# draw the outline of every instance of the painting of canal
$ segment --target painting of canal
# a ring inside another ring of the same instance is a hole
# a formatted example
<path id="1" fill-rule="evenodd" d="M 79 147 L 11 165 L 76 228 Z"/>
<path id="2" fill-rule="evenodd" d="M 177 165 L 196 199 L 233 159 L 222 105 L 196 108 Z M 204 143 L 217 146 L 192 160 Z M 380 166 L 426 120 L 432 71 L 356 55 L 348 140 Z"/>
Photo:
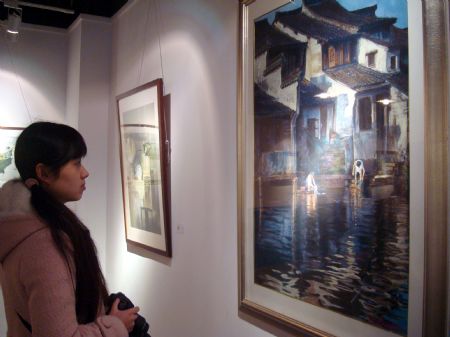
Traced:
<path id="1" fill-rule="evenodd" d="M 399 335 L 407 335 L 408 315 L 409 239 L 408 43 L 407 0 L 388 1 L 380 0 L 304 0 L 287 5 L 254 21 L 255 32 L 254 73 L 254 262 L 254 283 L 289 297 L 338 313 Z"/>

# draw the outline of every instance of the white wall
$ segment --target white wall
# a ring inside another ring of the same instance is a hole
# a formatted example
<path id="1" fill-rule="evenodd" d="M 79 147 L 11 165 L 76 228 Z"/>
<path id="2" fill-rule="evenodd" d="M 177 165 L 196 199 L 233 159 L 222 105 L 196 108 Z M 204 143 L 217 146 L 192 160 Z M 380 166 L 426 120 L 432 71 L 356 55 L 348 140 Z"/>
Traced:
<path id="1" fill-rule="evenodd" d="M 0 125 L 22 127 L 28 125 L 32 120 L 49 119 L 62 122 L 65 116 L 66 93 L 65 91 L 66 79 L 67 46 L 65 30 L 41 28 L 34 26 L 22 25 L 20 36 L 17 42 L 10 42 L 2 31 L 0 35 Z"/>
<path id="2" fill-rule="evenodd" d="M 77 124 L 78 129 L 85 139 L 88 151 L 83 163 L 90 173 L 86 183 L 87 187 L 82 199 L 76 205 L 77 216 L 87 225 L 96 244 L 100 263 L 105 269 L 106 259 L 107 200 L 108 179 L 107 175 L 108 169 L 107 157 L 108 119 L 110 90 L 111 50 L 111 25 L 110 20 L 86 15 L 81 15 L 73 26 L 77 28 L 71 31 L 76 37 L 80 36 L 80 48 L 71 50 L 74 60 L 79 60 L 79 65 L 75 62 L 72 66 L 79 69 L 78 76 L 73 76 L 78 81 L 78 85 L 73 86 L 74 93 L 72 122 Z"/>
<path id="3" fill-rule="evenodd" d="M 86 141 L 88 148 L 88 155 L 84 161 L 91 174 L 87 183 L 88 188 L 81 202 L 70 205 L 91 230 L 92 237 L 96 243 L 101 264 L 105 265 L 106 228 L 107 160 L 107 135 L 110 87 L 111 53 L 111 24 L 109 20 L 83 15 L 68 31 L 27 25 L 23 25 L 18 41 L 13 43 L 6 39 L 3 32 L 0 33 L 0 114 L 0 126 L 24 127 L 35 120 L 45 120 L 69 124 L 79 129 Z M 3 306 L 3 300 L 0 294 L 0 336 L 6 336 L 6 321 Z"/>
<path id="4" fill-rule="evenodd" d="M 69 125 L 76 128 L 78 125 L 78 115 L 80 99 L 80 78 L 81 56 L 81 20 L 77 20 L 74 24 L 72 24 L 68 31 L 68 42 L 67 65 L 66 105 L 66 120 Z"/>
<path id="5" fill-rule="evenodd" d="M 66 89 L 67 42 L 65 30 L 52 29 L 22 25 L 20 36 L 17 42 L 13 43 L 6 39 L 3 30 L 0 34 L 0 126 L 25 127 L 32 121 L 39 120 L 51 120 L 62 123 L 65 119 Z M 3 299 L 0 292 L 0 336 L 6 336 L 6 319 L 3 304 Z"/>
<path id="6" fill-rule="evenodd" d="M 112 104 L 115 96 L 161 76 L 161 69 L 157 32 L 160 31 L 165 88 L 165 93 L 171 95 L 172 155 L 172 231 L 173 259 L 165 259 L 144 251 L 126 250 L 120 178 L 117 111 L 111 103 L 109 135 L 109 170 L 107 252 L 107 278 L 111 291 L 123 291 L 141 307 L 141 313 L 150 322 L 152 337 L 230 337 L 269 336 L 265 332 L 238 318 L 237 270 L 236 137 L 236 88 L 238 33 L 238 1 L 182 0 L 159 1 L 159 7 L 155 7 L 155 1 L 132 1 L 113 21 Z M 175 230 L 180 225 L 184 232 Z"/>

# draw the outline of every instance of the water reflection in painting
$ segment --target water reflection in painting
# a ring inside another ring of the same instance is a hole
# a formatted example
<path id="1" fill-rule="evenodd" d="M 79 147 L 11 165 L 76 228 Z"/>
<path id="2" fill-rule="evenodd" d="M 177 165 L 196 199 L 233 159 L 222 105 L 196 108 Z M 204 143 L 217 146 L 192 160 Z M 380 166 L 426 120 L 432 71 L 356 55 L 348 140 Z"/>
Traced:
<path id="1" fill-rule="evenodd" d="M 374 5 L 368 6 L 366 1 L 353 1 L 351 9 L 347 0 L 304 0 L 294 6 L 279 9 L 255 21 L 254 111 L 255 283 L 280 293 L 345 315 L 398 334 L 406 335 L 408 319 L 409 231 L 409 151 L 408 128 L 408 28 L 399 26 L 396 17 L 381 16 L 377 6 L 383 7 L 388 1 L 376 0 Z M 398 0 L 396 4 L 398 17 L 406 18 L 406 0 Z"/>
<path id="2" fill-rule="evenodd" d="M 345 188 L 334 190 L 322 195 L 304 193 L 297 195 L 295 207 L 268 207 L 256 210 L 256 241 L 255 282 L 278 291 L 289 296 L 345 314 L 395 332 L 405 334 L 408 303 L 408 208 L 407 199 L 400 197 L 392 197 L 377 199 L 370 195 L 364 196 L 359 189 Z"/>

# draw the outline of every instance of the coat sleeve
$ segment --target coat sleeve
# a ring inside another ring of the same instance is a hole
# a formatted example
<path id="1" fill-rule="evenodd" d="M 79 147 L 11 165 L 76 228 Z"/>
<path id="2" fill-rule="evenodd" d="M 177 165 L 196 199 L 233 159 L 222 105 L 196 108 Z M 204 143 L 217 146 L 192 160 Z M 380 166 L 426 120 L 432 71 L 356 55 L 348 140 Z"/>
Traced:
<path id="1" fill-rule="evenodd" d="M 108 315 L 98 317 L 94 322 L 83 325 L 77 324 L 74 289 L 69 268 L 64 258 L 56 248 L 49 231 L 45 230 L 35 234 L 33 240 L 28 240 L 28 246 L 21 260 L 20 273 L 20 280 L 23 285 L 27 302 L 33 337 L 127 337 L 128 333 L 123 323 L 116 317 Z"/>

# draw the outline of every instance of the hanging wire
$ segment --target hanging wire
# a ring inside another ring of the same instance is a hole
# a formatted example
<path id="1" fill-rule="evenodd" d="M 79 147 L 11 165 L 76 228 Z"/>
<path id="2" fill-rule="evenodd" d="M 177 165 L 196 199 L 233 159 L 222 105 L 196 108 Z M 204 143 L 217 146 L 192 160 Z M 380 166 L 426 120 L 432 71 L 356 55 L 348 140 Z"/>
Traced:
<path id="1" fill-rule="evenodd" d="M 141 82 L 141 79 L 143 64 L 145 56 L 145 52 L 147 43 L 147 41 L 145 38 L 145 37 L 147 30 L 149 19 L 149 14 L 151 10 L 151 0 L 148 0 L 148 8 L 146 14 L 146 18 L 144 28 L 144 41 L 145 41 L 142 48 L 141 59 L 138 75 L 138 79 L 136 87 L 137 86 L 139 86 Z"/>
<path id="2" fill-rule="evenodd" d="M 12 70 L 14 74 L 14 76 L 18 84 L 21 95 L 24 102 L 24 103 L 28 117 L 31 123 L 33 122 L 32 115 L 31 115 L 29 107 L 25 98 L 24 92 L 16 69 L 17 69 L 16 65 L 14 61 L 13 52 L 12 54 L 10 43 L 5 39 L 4 34 L 0 34 L 1 35 L 2 35 L 3 42 L 6 44 L 8 52 L 9 57 L 11 62 Z"/>
<path id="3" fill-rule="evenodd" d="M 161 16 L 161 12 L 158 0 L 154 0 L 155 2 L 155 19 L 157 31 L 160 58 L 160 62 L 163 91 L 163 96 L 164 98 L 165 88 L 164 74 L 163 63 L 162 53 L 161 40 L 161 32 L 160 27 L 162 24 Z M 168 129 L 166 117 L 166 112 L 164 109 L 163 114 L 164 123 L 165 139 L 165 143 L 167 151 L 167 158 L 169 164 L 171 159 L 170 153 L 171 155 L 171 150 L 170 141 L 168 138 Z"/>
<path id="4" fill-rule="evenodd" d="M 162 21 L 160 20 L 161 12 L 158 0 L 154 0 L 156 4 L 156 9 L 155 13 L 157 24 L 158 43 L 159 45 L 160 62 L 161 72 L 161 76 L 163 80 L 163 88 L 164 86 L 164 76 L 163 61 L 162 54 L 161 41 L 161 37 L 160 26 L 162 25 Z M 164 92 L 166 90 L 163 90 L 163 94 Z"/>

